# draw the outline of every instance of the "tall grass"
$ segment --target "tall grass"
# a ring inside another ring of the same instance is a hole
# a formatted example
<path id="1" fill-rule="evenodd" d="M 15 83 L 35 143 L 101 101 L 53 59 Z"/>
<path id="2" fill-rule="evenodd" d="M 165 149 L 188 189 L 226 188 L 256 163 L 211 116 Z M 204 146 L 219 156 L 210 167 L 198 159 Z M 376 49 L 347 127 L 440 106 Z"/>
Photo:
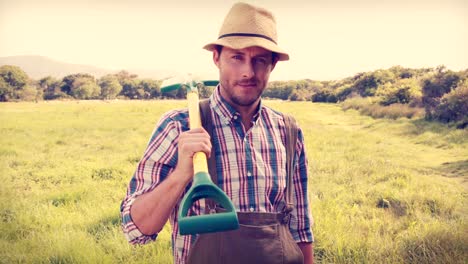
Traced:
<path id="1" fill-rule="evenodd" d="M 316 257 L 319 263 L 464 263 L 468 257 L 467 221 L 467 132 L 419 120 L 397 119 L 377 120 L 354 111 L 344 111 L 335 105 L 273 101 L 265 102 L 281 111 L 294 114 L 304 131 L 308 152 L 310 177 L 310 197 L 315 223 L 314 228 Z M 119 205 L 125 194 L 127 184 L 144 149 L 151 132 L 160 116 L 169 109 L 184 107 L 185 101 L 81 101 L 75 102 L 9 103 L 0 104 L 0 170 L 2 181 L 0 188 L 0 263 L 172 263 L 170 230 L 167 225 L 155 242 L 148 245 L 135 247 L 127 244 L 120 230 Z"/>
<path id="2" fill-rule="evenodd" d="M 407 104 L 403 104 L 397 103 L 386 106 L 381 105 L 372 101 L 372 100 L 368 98 L 355 97 L 345 100 L 341 105 L 343 110 L 353 109 L 358 110 L 362 114 L 374 117 L 375 118 L 382 118 L 397 119 L 402 117 L 411 119 L 412 118 L 420 118 L 424 116 L 424 109 L 420 108 L 411 107 Z"/>
<path id="3" fill-rule="evenodd" d="M 466 130 L 451 129 L 443 125 L 416 120 L 400 119 L 396 120 L 380 119 L 359 115 L 357 111 L 344 112 L 334 105 L 303 103 L 271 103 L 275 108 L 295 114 L 304 130 L 310 163 L 312 210 L 315 218 L 316 254 L 320 262 L 327 263 L 464 263 L 468 255 L 468 244 L 466 216 L 467 201 L 466 196 L 468 134 Z"/>

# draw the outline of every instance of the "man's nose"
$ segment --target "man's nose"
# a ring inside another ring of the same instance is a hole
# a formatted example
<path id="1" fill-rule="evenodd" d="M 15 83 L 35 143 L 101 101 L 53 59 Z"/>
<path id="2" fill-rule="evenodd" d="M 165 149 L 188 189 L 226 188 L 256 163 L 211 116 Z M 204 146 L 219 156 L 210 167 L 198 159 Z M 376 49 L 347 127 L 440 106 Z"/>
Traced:
<path id="1" fill-rule="evenodd" d="M 248 60 L 243 64 L 242 71 L 242 77 L 248 79 L 253 78 L 255 74 L 255 70 L 254 67 L 253 62 L 252 62 Z"/>

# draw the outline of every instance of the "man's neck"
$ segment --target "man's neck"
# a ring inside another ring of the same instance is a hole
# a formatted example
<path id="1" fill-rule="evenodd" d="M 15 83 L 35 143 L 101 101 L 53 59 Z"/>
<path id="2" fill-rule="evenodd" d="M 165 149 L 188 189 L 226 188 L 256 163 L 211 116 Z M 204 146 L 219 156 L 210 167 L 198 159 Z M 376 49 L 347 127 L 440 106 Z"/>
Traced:
<path id="1" fill-rule="evenodd" d="M 260 102 L 260 100 L 249 106 L 237 106 L 239 105 L 234 106 L 235 108 L 239 113 L 241 117 L 242 121 L 243 124 L 246 130 L 249 130 L 251 128 L 252 124 L 253 116 L 257 113 Z"/>
<path id="2" fill-rule="evenodd" d="M 233 108 L 240 114 L 242 122 L 247 132 L 252 126 L 252 121 L 253 117 L 257 112 L 260 104 L 261 98 L 259 98 L 253 103 L 249 105 L 241 105 L 237 104 L 229 99 L 229 97 L 223 95 L 223 91 L 220 91 L 220 96 Z"/>

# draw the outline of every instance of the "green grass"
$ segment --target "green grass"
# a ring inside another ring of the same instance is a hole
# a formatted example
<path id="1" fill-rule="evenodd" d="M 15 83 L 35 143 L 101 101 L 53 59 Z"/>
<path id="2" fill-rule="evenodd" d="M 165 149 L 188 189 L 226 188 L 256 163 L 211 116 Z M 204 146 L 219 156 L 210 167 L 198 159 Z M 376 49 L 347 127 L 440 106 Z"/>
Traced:
<path id="1" fill-rule="evenodd" d="M 315 221 L 314 230 L 316 259 L 322 263 L 465 263 L 468 258 L 467 214 L 468 136 L 467 130 L 456 130 L 440 124 L 403 118 L 394 120 L 363 116 L 354 110 L 343 111 L 336 105 L 273 101 L 266 103 L 278 110 L 294 114 L 304 131 L 309 158 L 310 182 L 310 198 Z M 32 103 L 0 103 L 0 170 L 2 182 L 0 186 L 0 263 L 171 263 L 170 230 L 167 225 L 155 243 L 136 247 L 128 245 L 120 229 L 119 206 L 125 194 L 127 184 L 144 149 L 156 122 L 163 113 L 171 109 L 185 107 L 185 101 L 82 101 L 58 102 Z"/>
<path id="2" fill-rule="evenodd" d="M 355 98 L 350 98 L 341 103 L 341 107 L 345 110 L 352 109 L 358 110 L 361 114 L 371 116 L 375 118 L 385 118 L 396 119 L 404 117 L 409 118 L 420 118 L 424 117 L 425 112 L 423 108 L 411 107 L 407 104 L 396 103 L 386 106 L 381 105 L 373 98 L 369 97 L 365 98 L 359 97 L 353 97 Z"/>

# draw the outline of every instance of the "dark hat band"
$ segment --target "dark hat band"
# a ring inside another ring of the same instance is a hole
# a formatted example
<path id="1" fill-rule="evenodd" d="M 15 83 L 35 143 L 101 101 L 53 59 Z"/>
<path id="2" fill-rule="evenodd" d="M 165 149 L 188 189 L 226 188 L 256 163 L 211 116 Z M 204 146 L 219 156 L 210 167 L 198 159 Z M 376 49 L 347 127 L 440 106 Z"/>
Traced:
<path id="1" fill-rule="evenodd" d="M 219 36 L 218 40 L 219 39 L 227 37 L 237 36 L 246 37 L 258 37 L 266 39 L 274 43 L 275 44 L 277 44 L 274 40 L 269 37 L 265 36 L 265 35 L 249 33 L 231 33 L 229 34 L 224 34 L 220 36 Z"/>

